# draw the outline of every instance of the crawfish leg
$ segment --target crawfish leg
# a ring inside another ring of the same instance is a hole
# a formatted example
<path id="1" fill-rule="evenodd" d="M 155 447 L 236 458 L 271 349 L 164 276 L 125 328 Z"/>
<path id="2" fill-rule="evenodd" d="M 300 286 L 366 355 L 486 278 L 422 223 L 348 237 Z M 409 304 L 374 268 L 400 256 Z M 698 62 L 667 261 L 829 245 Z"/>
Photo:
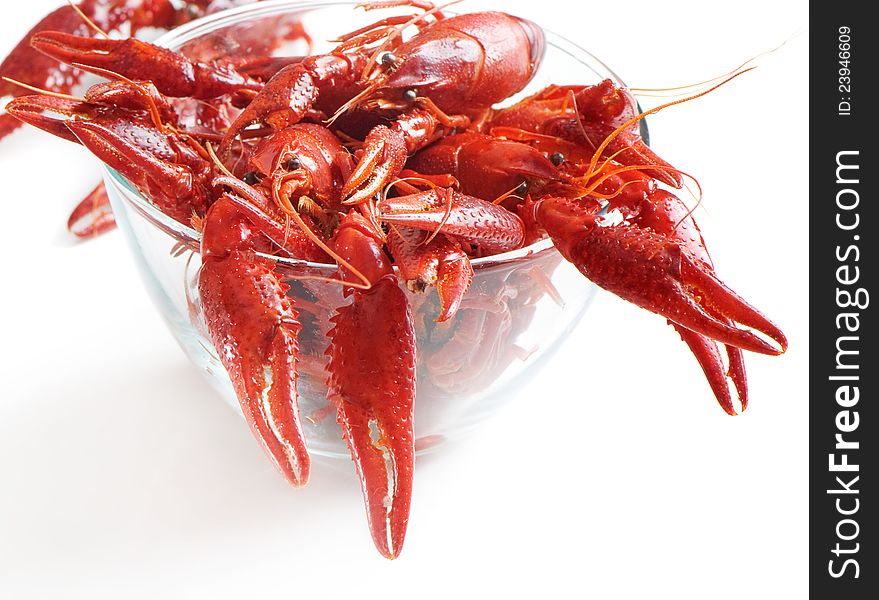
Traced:
<path id="1" fill-rule="evenodd" d="M 473 278 L 473 271 L 469 258 L 459 243 L 441 234 L 429 240 L 430 234 L 416 229 L 399 226 L 393 228 L 388 234 L 388 247 L 400 271 L 400 275 L 411 291 L 422 292 L 429 286 L 436 285 L 441 305 L 441 311 L 435 322 L 446 321 L 454 316 L 469 288 Z"/>
<path id="2" fill-rule="evenodd" d="M 439 232 L 476 245 L 484 251 L 496 253 L 509 251 L 521 247 L 525 238 L 524 224 L 516 214 L 489 202 L 448 189 L 435 188 L 431 190 L 409 195 L 383 199 L 378 205 L 382 220 L 395 226 L 411 227 L 432 233 Z"/>
<path id="3" fill-rule="evenodd" d="M 106 189 L 103 183 L 99 183 L 74 209 L 69 217 L 67 225 L 70 232 L 81 238 L 95 237 L 114 228 L 116 224 L 109 202 Z"/>

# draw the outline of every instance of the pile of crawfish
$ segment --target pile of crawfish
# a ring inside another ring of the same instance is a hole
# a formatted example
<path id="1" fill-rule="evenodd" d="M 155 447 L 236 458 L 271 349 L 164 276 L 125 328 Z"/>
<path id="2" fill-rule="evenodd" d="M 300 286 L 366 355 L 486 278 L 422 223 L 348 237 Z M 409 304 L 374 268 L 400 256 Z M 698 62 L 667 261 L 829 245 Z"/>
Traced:
<path id="1" fill-rule="evenodd" d="M 359 473 L 374 543 L 388 559 L 401 551 L 408 520 L 414 458 L 413 414 L 417 352 L 412 312 L 402 287 L 439 296 L 436 322 L 449 321 L 461 307 L 474 276 L 471 259 L 514 250 L 549 236 L 559 253 L 594 283 L 668 320 L 697 358 L 720 405 L 729 415 L 748 405 L 743 350 L 773 355 L 784 352 L 788 344 L 782 331 L 718 279 L 691 210 L 670 190 L 683 188 L 682 173 L 657 156 L 639 136 L 640 113 L 631 93 L 608 80 L 592 85 L 551 86 L 507 108 L 494 107 L 526 86 L 543 60 L 544 35 L 535 23 L 496 11 L 449 16 L 425 0 L 389 0 L 365 7 L 410 6 L 412 14 L 391 16 L 339 37 L 331 53 L 284 57 L 270 55 L 282 40 L 309 38 L 296 20 L 275 19 L 232 48 L 190 45 L 186 56 L 134 38 L 112 39 L 103 33 L 126 25 L 132 35 L 145 25 L 169 27 L 236 2 L 194 2 L 91 0 L 61 8 L 44 19 L 0 66 L 1 94 L 15 96 L 0 119 L 0 136 L 12 130 L 17 119 L 84 146 L 119 173 L 164 214 L 201 232 L 199 290 L 208 330 L 252 430 L 273 462 L 293 485 L 305 485 L 311 463 L 296 401 L 302 320 L 273 256 L 337 265 L 336 279 L 349 301 L 331 317 L 326 364 L 327 393 Z M 100 185 L 70 216 L 77 234 L 93 235 L 114 225 Z M 70 94 L 84 71 L 106 78 L 77 97 Z M 364 331 L 382 343 L 358 343 Z"/>

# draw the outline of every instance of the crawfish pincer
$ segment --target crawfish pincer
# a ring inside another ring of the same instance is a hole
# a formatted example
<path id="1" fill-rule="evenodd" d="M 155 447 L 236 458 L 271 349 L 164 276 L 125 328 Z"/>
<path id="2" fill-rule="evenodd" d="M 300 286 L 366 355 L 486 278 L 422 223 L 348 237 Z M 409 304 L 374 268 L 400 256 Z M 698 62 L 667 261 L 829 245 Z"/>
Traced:
<path id="1" fill-rule="evenodd" d="M 296 388 L 298 351 L 297 336 L 301 327 L 296 309 L 286 294 L 288 288 L 273 271 L 272 262 L 255 254 L 260 249 L 270 249 L 261 229 L 282 229 L 253 209 L 248 210 L 244 200 L 226 194 L 213 204 L 203 222 L 201 251 L 203 262 L 199 275 L 198 287 L 209 332 L 221 361 L 228 372 L 245 417 L 255 436 L 290 483 L 299 487 L 308 481 L 310 462 L 300 421 Z"/>
<path id="2" fill-rule="evenodd" d="M 445 188 L 436 188 L 426 191 L 383 199 L 378 203 L 381 219 L 393 228 L 388 237 L 388 246 L 400 269 L 400 273 L 411 289 L 423 291 L 426 285 L 437 285 L 442 308 L 436 321 L 446 321 L 455 314 L 469 288 L 473 278 L 473 271 L 468 255 L 463 249 L 463 244 L 489 254 L 509 251 L 521 247 L 525 238 L 524 224 L 517 215 L 495 204 Z"/>
<path id="3" fill-rule="evenodd" d="M 330 333 L 328 397 L 337 410 L 337 417 L 360 477 L 371 533 L 376 546 L 386 558 L 395 558 L 401 550 L 408 523 L 414 461 L 415 332 L 409 303 L 382 248 L 381 232 L 357 211 L 351 211 L 344 217 L 332 240 L 334 250 L 348 261 L 359 273 L 340 267 L 342 278 L 352 284 L 367 279 L 369 288 L 349 288 L 351 303 L 338 309 L 332 320 L 334 326 Z"/>
<path id="4" fill-rule="evenodd" d="M 533 213 L 535 221 L 549 234 L 560 253 L 591 281 L 642 308 L 665 317 L 679 332 L 694 352 L 723 408 L 730 414 L 735 414 L 725 374 L 714 342 L 735 350 L 730 354 L 731 370 L 729 375 L 743 405 L 747 406 L 743 365 L 736 349 L 777 356 L 787 349 L 787 341 L 782 331 L 759 311 L 744 300 L 717 278 L 712 267 L 695 256 L 673 230 L 659 231 L 641 227 L 636 219 L 613 225 L 575 201 L 558 197 L 548 196 L 535 201 L 529 198 L 523 208 Z M 736 323 L 755 330 L 770 340 L 738 327 Z"/>
<path id="5" fill-rule="evenodd" d="M 25 95 L 30 93 L 15 81 L 55 92 L 69 93 L 80 80 L 82 74 L 77 69 L 59 63 L 54 59 L 35 50 L 30 43 L 32 36 L 48 31 L 56 31 L 79 35 L 86 35 L 92 32 L 83 15 L 104 31 L 112 32 L 127 24 L 132 36 L 145 27 L 165 28 L 178 24 L 191 13 L 187 8 L 198 8 L 194 2 L 185 2 L 186 7 L 180 10 L 171 0 L 81 0 L 76 7 L 69 5 L 62 6 L 47 15 L 26 34 L 0 65 L 0 75 L 13 81 L 0 80 L 0 97 Z M 0 139 L 22 124 L 10 115 L 0 113 Z"/>

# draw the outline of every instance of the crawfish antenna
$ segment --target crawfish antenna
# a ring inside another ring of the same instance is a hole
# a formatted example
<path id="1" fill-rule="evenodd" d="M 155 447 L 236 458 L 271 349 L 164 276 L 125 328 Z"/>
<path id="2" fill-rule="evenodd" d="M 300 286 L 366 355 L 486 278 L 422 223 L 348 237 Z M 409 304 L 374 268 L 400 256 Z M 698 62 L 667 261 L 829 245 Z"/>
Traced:
<path id="1" fill-rule="evenodd" d="M 596 171 L 596 166 L 599 158 L 610 143 L 621 133 L 631 125 L 641 120 L 647 116 L 658 112 L 666 108 L 694 100 L 710 93 L 756 67 L 751 67 L 735 73 L 706 90 L 697 93 L 690 96 L 665 103 L 653 108 L 642 112 L 632 117 L 620 125 L 609 135 L 604 140 L 596 149 L 591 159 L 587 169 L 587 176 L 591 177 Z"/>
<path id="2" fill-rule="evenodd" d="M 787 39 L 774 48 L 762 52 L 748 59 L 739 65 L 724 74 L 713 77 L 703 81 L 674 87 L 664 88 L 629 88 L 631 92 L 644 97 L 650 97 L 654 96 L 659 97 L 664 96 L 663 92 L 676 92 L 694 88 L 698 88 L 709 85 L 733 75 L 756 67 L 756 63 L 760 58 L 771 55 L 779 50 L 800 33 L 795 33 L 792 37 Z"/>
<path id="3" fill-rule="evenodd" d="M 353 97 L 337 109 L 335 113 L 327 120 L 325 122 L 326 125 L 330 125 L 342 115 L 356 107 L 362 101 L 368 97 L 378 89 L 384 82 L 384 78 L 374 80 L 372 84 Z"/>
<path id="4" fill-rule="evenodd" d="M 233 179 L 237 179 L 228 169 L 222 162 L 217 155 L 214 150 L 212 144 L 208 141 L 206 144 L 206 149 L 209 156 L 212 161 L 218 169 L 222 172 L 228 177 Z"/>
<path id="5" fill-rule="evenodd" d="M 53 91 L 33 86 L 6 76 L 2 76 L 0 79 L 9 83 L 39 94 L 78 102 L 85 102 L 85 99 L 71 95 Z"/>
<path id="6" fill-rule="evenodd" d="M 396 5 L 410 5 L 425 10 L 422 14 L 413 16 L 410 20 L 397 26 L 391 27 L 383 43 L 377 48 L 368 61 L 364 69 L 363 74 L 364 78 L 369 76 L 378 60 L 378 58 L 384 51 L 388 49 L 397 38 L 401 38 L 404 30 L 410 26 L 415 25 L 424 20 L 431 15 L 435 15 L 438 20 L 444 17 L 440 11 L 463 0 L 453 0 L 445 5 L 435 6 L 430 2 L 419 4 L 410 0 L 391 0 L 390 2 L 380 3 L 377 7 L 374 3 L 372 7 L 365 9 L 379 8 L 383 5 L 388 7 Z"/>
<path id="7" fill-rule="evenodd" d="M 85 23 L 99 35 L 106 39 L 110 39 L 110 36 L 91 20 L 82 10 L 82 9 L 71 0 L 67 0 L 68 5 L 74 10 Z"/>
<path id="8" fill-rule="evenodd" d="M 454 0 L 441 6 L 434 6 L 429 2 L 422 5 L 402 0 L 390 0 L 386 2 L 381 2 L 358 5 L 368 10 L 391 7 L 401 5 L 409 5 L 425 9 L 425 12 L 414 16 L 406 22 L 390 27 L 385 39 L 377 47 L 368 60 L 364 68 L 361 81 L 371 75 L 380 55 L 391 46 L 394 41 L 402 36 L 402 32 L 409 27 L 423 21 L 429 16 L 434 15 L 442 16 L 441 10 L 463 0 Z M 339 116 L 354 108 L 362 101 L 369 96 L 384 83 L 385 78 L 380 75 L 371 84 L 340 107 L 325 124 L 331 125 Z M 363 34 L 368 32 L 368 28 L 355 32 Z M 343 45 L 351 44 L 351 39 L 347 39 Z"/>

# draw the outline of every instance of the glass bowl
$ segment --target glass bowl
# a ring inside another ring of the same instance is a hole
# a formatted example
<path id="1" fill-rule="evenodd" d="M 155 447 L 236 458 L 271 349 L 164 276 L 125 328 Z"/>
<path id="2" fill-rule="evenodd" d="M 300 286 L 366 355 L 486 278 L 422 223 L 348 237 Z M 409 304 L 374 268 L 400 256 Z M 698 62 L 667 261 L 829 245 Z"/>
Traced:
<path id="1" fill-rule="evenodd" d="M 562 258 L 547 239 L 520 250 L 473 260 L 474 280 L 462 307 L 450 322 L 434 323 L 439 308 L 435 290 L 414 294 L 402 286 L 411 303 L 416 324 L 418 364 L 415 418 L 416 448 L 421 453 L 464 434 L 516 396 L 516 392 L 545 365 L 585 312 L 597 289 Z M 241 413 L 231 382 L 208 336 L 196 283 L 200 264 L 198 232 L 162 214 L 114 171 L 106 167 L 104 177 L 111 205 L 154 303 L 183 351 L 228 404 Z M 295 30 L 301 24 L 314 40 L 313 52 L 321 53 L 334 46 L 328 40 L 381 18 L 376 13 L 353 9 L 357 2 L 299 2 L 290 0 L 262 2 L 218 13 L 169 32 L 155 42 L 201 60 L 235 53 L 239 55 L 258 52 L 268 26 Z M 306 438 L 312 454 L 346 457 L 350 456 L 326 396 L 325 353 L 330 316 L 345 303 L 339 284 L 300 279 L 302 274 L 334 276 L 336 266 L 276 259 L 278 272 L 289 278 L 290 294 L 301 313 L 299 394 Z M 618 77 L 591 54 L 549 31 L 544 62 L 525 90 L 505 102 L 509 104 L 550 84 L 589 84 L 609 77 L 622 86 Z M 308 50 L 302 38 L 293 37 L 274 52 L 280 55 L 296 55 Z"/>

